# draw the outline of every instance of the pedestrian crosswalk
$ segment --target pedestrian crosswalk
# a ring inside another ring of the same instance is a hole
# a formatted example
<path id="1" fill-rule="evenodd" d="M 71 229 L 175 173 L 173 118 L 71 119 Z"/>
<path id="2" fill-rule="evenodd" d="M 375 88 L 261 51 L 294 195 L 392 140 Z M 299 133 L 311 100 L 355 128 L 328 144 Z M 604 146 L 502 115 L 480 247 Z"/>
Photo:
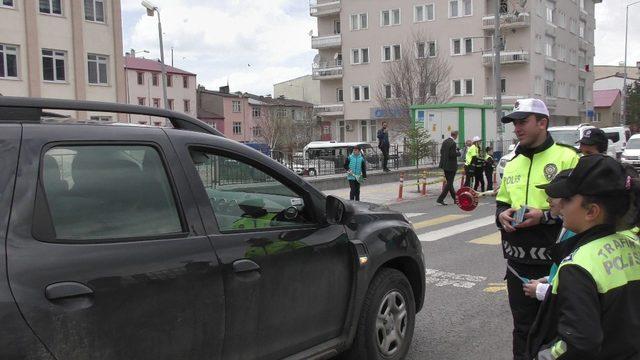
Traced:
<path id="1" fill-rule="evenodd" d="M 468 233 L 474 231 L 480 235 L 476 238 L 472 239 L 469 243 L 481 245 L 500 245 L 500 235 L 495 228 L 495 215 L 472 219 L 472 216 L 467 214 L 450 214 L 424 220 L 417 220 L 417 218 L 422 218 L 428 214 L 409 213 L 404 214 L 409 218 L 418 234 L 418 239 L 422 242 L 432 242 Z"/>

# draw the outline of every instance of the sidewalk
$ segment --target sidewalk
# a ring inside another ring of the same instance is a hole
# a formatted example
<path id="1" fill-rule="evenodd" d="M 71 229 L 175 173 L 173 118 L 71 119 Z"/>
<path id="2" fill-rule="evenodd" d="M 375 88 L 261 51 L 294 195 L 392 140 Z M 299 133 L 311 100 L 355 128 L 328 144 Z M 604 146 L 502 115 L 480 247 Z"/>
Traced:
<path id="1" fill-rule="evenodd" d="M 360 200 L 364 202 L 368 202 L 387 205 L 407 201 L 424 199 L 435 204 L 435 198 L 440 194 L 442 187 L 443 176 L 433 176 L 427 178 L 427 196 L 423 196 L 418 190 L 415 179 L 411 179 L 411 181 L 405 181 L 403 189 L 403 200 L 399 201 L 398 199 L 399 181 L 379 184 L 368 185 L 366 181 L 361 187 L 361 193 Z M 345 178 L 345 188 L 324 191 L 325 194 L 337 196 L 348 200 L 350 190 Z M 460 187 L 461 175 L 456 175 L 454 186 L 457 190 Z M 450 196 L 444 202 L 452 203 Z"/>

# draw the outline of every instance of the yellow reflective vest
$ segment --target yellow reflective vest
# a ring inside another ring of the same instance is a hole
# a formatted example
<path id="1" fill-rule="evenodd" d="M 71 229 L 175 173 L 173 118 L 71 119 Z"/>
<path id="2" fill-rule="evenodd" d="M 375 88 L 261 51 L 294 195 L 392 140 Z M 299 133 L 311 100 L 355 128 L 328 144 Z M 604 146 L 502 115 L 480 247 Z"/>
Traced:
<path id="1" fill-rule="evenodd" d="M 474 144 L 473 145 L 469 147 L 466 153 L 465 158 L 465 165 L 469 166 L 472 162 L 474 156 L 475 157 L 479 155 L 479 151 L 478 147 Z"/>

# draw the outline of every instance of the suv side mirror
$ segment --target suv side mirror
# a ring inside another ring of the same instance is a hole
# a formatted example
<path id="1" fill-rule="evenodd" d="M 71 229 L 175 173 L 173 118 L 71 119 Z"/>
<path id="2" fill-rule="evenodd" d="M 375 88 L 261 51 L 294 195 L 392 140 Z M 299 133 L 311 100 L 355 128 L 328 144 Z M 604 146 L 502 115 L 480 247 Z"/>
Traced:
<path id="1" fill-rule="evenodd" d="M 333 225 L 340 224 L 354 212 L 353 208 L 350 204 L 346 203 L 341 199 L 337 197 L 333 196 L 328 196 L 326 200 L 326 215 L 328 223 Z"/>

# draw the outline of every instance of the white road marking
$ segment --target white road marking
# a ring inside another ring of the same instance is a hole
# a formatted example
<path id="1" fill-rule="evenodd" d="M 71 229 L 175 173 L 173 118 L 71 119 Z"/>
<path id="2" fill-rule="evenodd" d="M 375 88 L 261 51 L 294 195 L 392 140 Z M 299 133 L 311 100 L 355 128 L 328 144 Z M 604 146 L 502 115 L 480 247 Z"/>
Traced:
<path id="1" fill-rule="evenodd" d="M 426 284 L 432 284 L 438 287 L 446 286 L 450 286 L 469 289 L 481 282 L 485 281 L 487 277 L 473 275 L 459 274 L 432 269 L 426 269 L 425 272 Z"/>
<path id="2" fill-rule="evenodd" d="M 428 213 L 404 213 L 405 216 L 409 218 L 413 218 L 425 215 Z"/>
<path id="3" fill-rule="evenodd" d="M 439 240 L 445 238 L 463 233 L 480 227 L 489 225 L 495 223 L 495 216 L 491 215 L 486 217 L 471 221 L 461 224 L 442 229 L 429 232 L 418 235 L 418 237 L 421 242 L 430 242 Z"/>

